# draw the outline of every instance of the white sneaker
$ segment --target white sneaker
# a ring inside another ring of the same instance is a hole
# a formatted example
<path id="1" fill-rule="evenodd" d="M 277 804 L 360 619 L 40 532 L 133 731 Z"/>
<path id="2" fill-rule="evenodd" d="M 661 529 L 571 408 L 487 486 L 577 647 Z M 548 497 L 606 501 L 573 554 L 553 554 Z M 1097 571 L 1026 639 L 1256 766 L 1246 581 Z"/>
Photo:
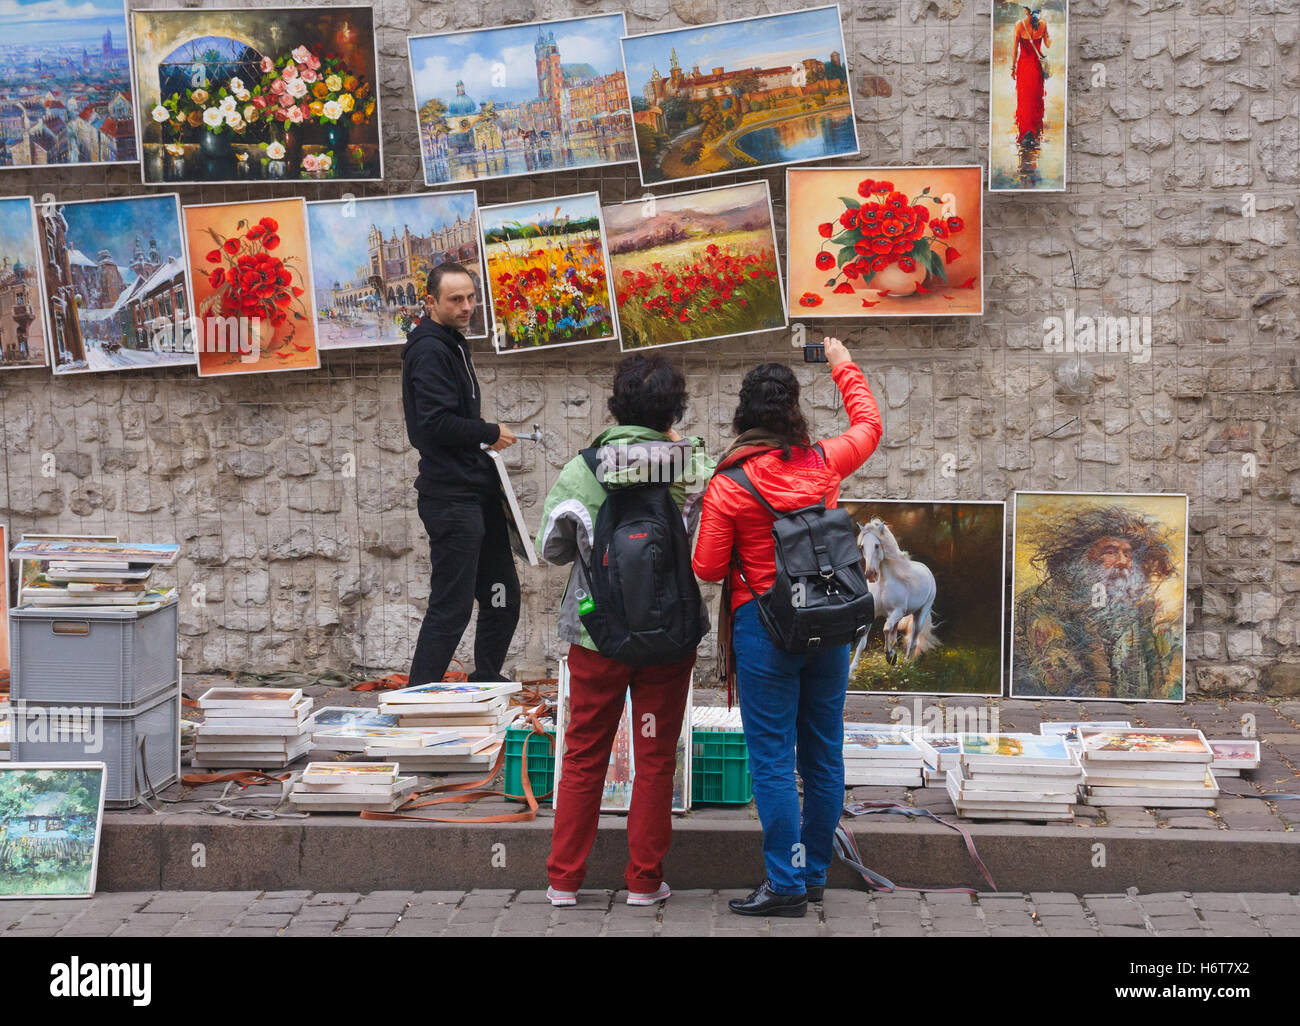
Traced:
<path id="1" fill-rule="evenodd" d="M 576 906 L 578 896 L 577 892 L 562 891 L 548 886 L 547 896 L 551 904 L 556 907 Z"/>
<path id="2" fill-rule="evenodd" d="M 671 895 L 671 890 L 666 882 L 661 882 L 657 891 L 652 893 L 629 892 L 625 903 L 632 906 L 648 906 L 668 899 Z"/>

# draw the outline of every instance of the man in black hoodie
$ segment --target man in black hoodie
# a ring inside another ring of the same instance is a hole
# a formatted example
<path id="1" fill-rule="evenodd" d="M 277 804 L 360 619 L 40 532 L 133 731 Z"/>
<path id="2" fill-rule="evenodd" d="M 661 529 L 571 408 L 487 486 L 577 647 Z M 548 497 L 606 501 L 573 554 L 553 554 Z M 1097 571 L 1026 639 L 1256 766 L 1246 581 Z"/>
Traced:
<path id="1" fill-rule="evenodd" d="M 418 511 L 430 538 L 432 571 L 428 608 L 419 635 L 410 674 L 411 685 L 441 681 L 468 624 L 475 599 L 480 603 L 471 680 L 498 680 L 519 618 L 520 592 L 496 470 L 483 445 L 501 451 L 517 440 L 509 427 L 482 420 L 480 390 L 464 335 L 475 308 L 475 283 L 466 268 L 451 262 L 438 265 L 427 277 L 427 312 L 409 333 L 403 352 L 403 400 L 408 439 L 419 452 Z"/>

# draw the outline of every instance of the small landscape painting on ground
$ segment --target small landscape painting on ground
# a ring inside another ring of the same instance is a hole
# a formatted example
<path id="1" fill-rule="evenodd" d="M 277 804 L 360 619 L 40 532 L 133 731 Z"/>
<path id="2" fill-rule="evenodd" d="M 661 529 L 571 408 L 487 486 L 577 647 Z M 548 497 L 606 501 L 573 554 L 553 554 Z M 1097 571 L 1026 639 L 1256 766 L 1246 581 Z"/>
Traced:
<path id="1" fill-rule="evenodd" d="M 106 769 L 103 763 L 48 764 L 42 763 L 14 763 L 0 766 L 0 898 L 53 897 L 88 897 L 94 894 L 103 808 Z"/>

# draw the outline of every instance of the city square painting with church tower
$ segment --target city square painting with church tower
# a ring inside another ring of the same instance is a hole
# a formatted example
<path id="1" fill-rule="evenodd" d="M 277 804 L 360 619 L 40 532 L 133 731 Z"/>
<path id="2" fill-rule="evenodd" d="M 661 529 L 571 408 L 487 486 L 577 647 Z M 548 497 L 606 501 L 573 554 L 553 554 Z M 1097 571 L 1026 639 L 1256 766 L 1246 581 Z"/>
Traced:
<path id="1" fill-rule="evenodd" d="M 636 158 L 632 118 L 619 43 L 626 30 L 623 13 L 408 38 L 408 45 L 425 181 L 429 186 L 630 162 Z"/>
<path id="2" fill-rule="evenodd" d="M 632 106 L 641 181 L 647 185 L 858 154 L 858 142 L 838 5 L 624 37 L 621 42 Z"/>
<path id="3" fill-rule="evenodd" d="M 479 298 L 466 337 L 486 338 L 482 261 L 475 192 L 469 190 L 435 193 L 312 202 L 307 204 L 312 249 L 311 263 L 318 308 L 318 344 L 323 350 L 403 343 L 410 328 L 421 315 L 427 275 L 436 265 L 457 262 L 472 273 Z"/>
<path id="4" fill-rule="evenodd" d="M 29 196 L 0 198 L 0 370 L 30 367 L 45 367 L 47 362 L 45 312 L 40 283 L 41 277 L 37 221 L 34 203 Z"/>

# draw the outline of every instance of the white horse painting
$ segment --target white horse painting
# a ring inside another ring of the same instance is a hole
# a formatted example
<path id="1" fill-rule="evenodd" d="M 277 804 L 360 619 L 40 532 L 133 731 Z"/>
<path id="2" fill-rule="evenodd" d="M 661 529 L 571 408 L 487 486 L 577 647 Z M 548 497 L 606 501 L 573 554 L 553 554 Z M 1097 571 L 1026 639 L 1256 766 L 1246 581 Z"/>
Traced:
<path id="1" fill-rule="evenodd" d="M 906 633 L 905 654 L 909 660 L 933 647 L 935 638 L 930 617 L 937 590 L 933 573 L 923 563 L 913 560 L 899 546 L 888 526 L 877 517 L 861 526 L 857 540 L 862 556 L 868 586 L 874 600 L 876 617 L 885 617 L 884 638 L 886 660 L 892 665 L 896 663 L 898 631 L 902 630 Z M 869 629 L 858 644 L 851 664 L 850 673 L 854 671 L 869 639 Z"/>

